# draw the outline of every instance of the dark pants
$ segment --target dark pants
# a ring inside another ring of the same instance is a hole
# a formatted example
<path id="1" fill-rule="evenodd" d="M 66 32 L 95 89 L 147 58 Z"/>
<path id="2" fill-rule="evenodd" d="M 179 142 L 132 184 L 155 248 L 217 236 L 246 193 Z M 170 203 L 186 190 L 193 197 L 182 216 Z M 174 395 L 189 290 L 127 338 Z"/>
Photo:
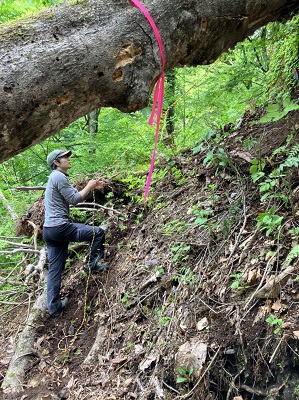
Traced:
<path id="1" fill-rule="evenodd" d="M 100 227 L 74 223 L 68 223 L 54 227 L 43 227 L 43 237 L 46 243 L 48 256 L 49 266 L 47 282 L 47 306 L 50 315 L 61 309 L 61 301 L 59 296 L 61 284 L 61 275 L 65 266 L 68 253 L 68 246 L 69 242 L 89 242 L 89 250 L 86 259 L 86 266 L 92 269 L 100 258 L 103 257 L 104 251 L 105 234 L 104 230 Z"/>

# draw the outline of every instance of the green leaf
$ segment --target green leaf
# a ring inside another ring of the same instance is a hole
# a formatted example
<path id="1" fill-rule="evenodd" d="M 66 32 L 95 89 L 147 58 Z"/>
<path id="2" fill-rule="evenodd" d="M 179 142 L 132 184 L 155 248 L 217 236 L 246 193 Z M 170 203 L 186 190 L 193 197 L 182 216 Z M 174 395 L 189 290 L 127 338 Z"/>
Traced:
<path id="1" fill-rule="evenodd" d="M 275 319 L 275 317 L 271 314 L 267 317 L 266 322 L 267 322 L 271 324 L 275 323 L 273 322 Z"/>
<path id="2" fill-rule="evenodd" d="M 283 100 L 283 102 L 284 112 L 287 113 L 291 111 L 295 110 L 299 108 L 299 105 L 293 102 L 292 102 L 291 98 L 288 97 Z"/>
<path id="3" fill-rule="evenodd" d="M 182 375 L 186 375 L 186 371 L 184 367 L 182 366 L 178 366 L 178 370 L 177 368 L 179 374 Z"/>
<path id="4" fill-rule="evenodd" d="M 182 383 L 187 381 L 187 378 L 183 377 L 178 377 L 176 381 L 176 383 Z"/>
<path id="5" fill-rule="evenodd" d="M 265 173 L 263 172 L 254 172 L 250 171 L 252 178 L 252 179 L 254 183 L 258 181 L 261 178 L 265 176 Z"/>
<path id="6" fill-rule="evenodd" d="M 235 289 L 239 288 L 239 281 L 234 281 L 231 285 L 230 287 L 233 289 Z"/>
<path id="7" fill-rule="evenodd" d="M 272 104 L 268 105 L 266 109 L 268 113 L 277 113 L 279 110 L 279 105 L 277 104 Z"/>
<path id="8" fill-rule="evenodd" d="M 198 217 L 194 222 L 195 224 L 200 225 L 200 226 L 205 224 L 208 220 L 208 218 L 204 217 Z"/>

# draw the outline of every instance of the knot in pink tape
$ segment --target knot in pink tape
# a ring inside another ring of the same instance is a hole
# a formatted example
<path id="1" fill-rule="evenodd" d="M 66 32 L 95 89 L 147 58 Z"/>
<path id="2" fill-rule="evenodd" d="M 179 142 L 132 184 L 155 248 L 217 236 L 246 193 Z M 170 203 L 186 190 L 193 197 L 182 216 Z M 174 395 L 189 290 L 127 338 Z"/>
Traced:
<path id="1" fill-rule="evenodd" d="M 150 186 L 154 167 L 157 146 L 159 134 L 159 130 L 162 111 L 164 94 L 165 77 L 164 74 L 164 66 L 165 62 L 162 41 L 159 31 L 154 21 L 146 8 L 137 0 L 130 0 L 135 6 L 141 10 L 147 19 L 153 30 L 157 41 L 160 52 L 162 65 L 162 71 L 160 74 L 156 83 L 151 114 L 148 123 L 152 127 L 154 120 L 155 115 L 156 117 L 156 129 L 154 145 L 150 167 L 146 183 L 144 195 L 144 203 L 146 201 Z"/>

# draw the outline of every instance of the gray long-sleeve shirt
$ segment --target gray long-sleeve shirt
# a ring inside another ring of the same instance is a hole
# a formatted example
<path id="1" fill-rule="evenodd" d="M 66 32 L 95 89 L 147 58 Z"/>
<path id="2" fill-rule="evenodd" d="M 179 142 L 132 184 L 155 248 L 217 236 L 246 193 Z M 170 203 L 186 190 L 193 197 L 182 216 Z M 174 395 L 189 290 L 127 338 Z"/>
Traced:
<path id="1" fill-rule="evenodd" d="M 48 182 L 46 187 L 44 203 L 45 207 L 45 216 L 44 227 L 51 227 L 63 224 L 64 223 L 69 222 L 69 205 L 73 205 L 77 204 L 83 200 L 78 190 L 73 187 L 69 182 L 67 177 L 65 173 L 59 170 L 54 169 L 49 177 Z"/>

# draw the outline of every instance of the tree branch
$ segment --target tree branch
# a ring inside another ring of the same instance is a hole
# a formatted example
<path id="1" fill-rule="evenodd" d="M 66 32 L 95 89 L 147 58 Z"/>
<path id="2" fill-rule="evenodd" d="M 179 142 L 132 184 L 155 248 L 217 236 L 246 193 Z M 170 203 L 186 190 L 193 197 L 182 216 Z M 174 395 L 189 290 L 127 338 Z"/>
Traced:
<path id="1" fill-rule="evenodd" d="M 44 186 L 21 186 L 19 187 L 13 188 L 12 190 L 26 191 L 37 190 L 43 190 L 43 191 L 47 188 Z"/>

